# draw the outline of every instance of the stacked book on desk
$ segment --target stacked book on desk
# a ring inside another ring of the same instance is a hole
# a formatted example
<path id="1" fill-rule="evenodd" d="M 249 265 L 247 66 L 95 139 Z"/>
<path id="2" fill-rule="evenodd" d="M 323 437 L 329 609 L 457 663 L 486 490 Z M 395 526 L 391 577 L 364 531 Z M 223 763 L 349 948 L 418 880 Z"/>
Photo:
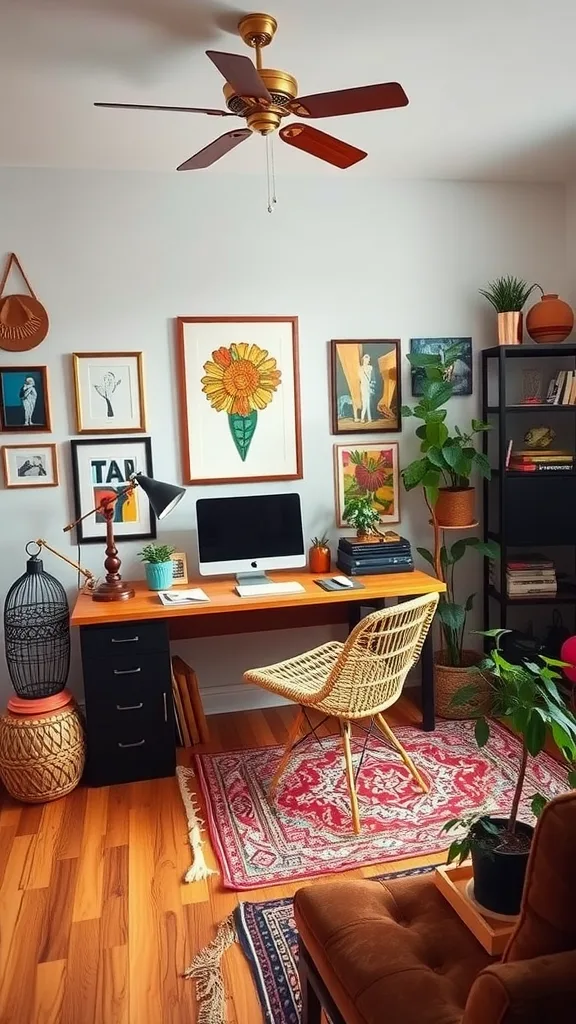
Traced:
<path id="1" fill-rule="evenodd" d="M 511 471 L 529 473 L 568 471 L 574 470 L 574 453 L 566 450 L 542 449 L 528 449 L 517 451 L 511 451 L 507 468 Z"/>
<path id="2" fill-rule="evenodd" d="M 393 531 L 389 531 L 372 539 L 351 537 L 340 538 L 337 556 L 337 566 L 349 576 L 405 572 L 413 571 L 414 566 L 410 543 Z"/>
<path id="3" fill-rule="evenodd" d="M 557 594 L 557 581 L 554 563 L 540 554 L 528 554 L 521 557 L 511 559 L 506 562 L 506 584 L 507 596 L 511 598 L 517 598 L 537 596 L 552 597 Z M 491 583 L 495 584 L 494 569 L 492 569 Z"/>

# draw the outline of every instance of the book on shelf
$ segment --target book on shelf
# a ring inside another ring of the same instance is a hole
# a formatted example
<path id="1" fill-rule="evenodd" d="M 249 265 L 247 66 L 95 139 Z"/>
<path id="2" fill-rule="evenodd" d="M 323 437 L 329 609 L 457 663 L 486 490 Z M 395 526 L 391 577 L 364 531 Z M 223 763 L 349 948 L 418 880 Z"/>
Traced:
<path id="1" fill-rule="evenodd" d="M 572 370 L 560 370 L 550 380 L 546 395 L 545 404 L 558 405 L 576 405 L 576 371 Z"/>

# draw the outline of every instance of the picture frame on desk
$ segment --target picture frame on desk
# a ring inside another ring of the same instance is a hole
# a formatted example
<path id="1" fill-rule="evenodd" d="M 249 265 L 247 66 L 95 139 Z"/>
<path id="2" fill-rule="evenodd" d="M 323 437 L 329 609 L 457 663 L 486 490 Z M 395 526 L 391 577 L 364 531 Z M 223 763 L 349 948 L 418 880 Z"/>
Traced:
<path id="1" fill-rule="evenodd" d="M 153 476 L 151 438 L 140 437 L 104 438 L 74 440 L 70 442 L 71 448 L 75 510 L 75 518 L 79 519 L 98 505 L 104 497 L 117 494 L 127 487 L 132 473 L 142 472 L 146 476 Z M 114 518 L 114 533 L 116 541 L 125 540 L 147 540 L 157 538 L 156 519 L 147 498 L 137 487 L 132 493 L 116 502 Z M 106 536 L 106 524 L 103 516 L 95 512 L 76 526 L 78 543 L 102 543 Z"/>

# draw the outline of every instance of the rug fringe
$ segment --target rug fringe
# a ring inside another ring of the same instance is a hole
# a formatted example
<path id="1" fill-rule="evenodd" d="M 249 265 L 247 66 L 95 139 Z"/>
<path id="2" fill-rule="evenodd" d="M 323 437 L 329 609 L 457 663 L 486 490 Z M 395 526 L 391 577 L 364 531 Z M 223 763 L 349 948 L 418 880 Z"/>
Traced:
<path id="1" fill-rule="evenodd" d="M 193 858 L 192 864 L 183 877 L 183 881 L 187 883 L 195 881 L 200 881 L 218 873 L 207 865 L 203 851 L 204 841 L 202 837 L 202 830 L 205 826 L 203 820 L 200 816 L 198 804 L 191 794 L 188 784 L 188 780 L 194 777 L 194 769 L 178 766 L 176 770 L 177 778 L 181 796 L 185 809 L 187 819 L 189 843 L 191 847 Z"/>
<path id="2" fill-rule="evenodd" d="M 226 1024 L 226 996 L 221 967 L 223 957 L 226 951 L 237 939 L 233 912 L 220 924 L 213 940 L 196 955 L 188 968 L 184 973 L 184 977 L 196 980 L 196 997 L 198 1004 L 197 1024 Z"/>

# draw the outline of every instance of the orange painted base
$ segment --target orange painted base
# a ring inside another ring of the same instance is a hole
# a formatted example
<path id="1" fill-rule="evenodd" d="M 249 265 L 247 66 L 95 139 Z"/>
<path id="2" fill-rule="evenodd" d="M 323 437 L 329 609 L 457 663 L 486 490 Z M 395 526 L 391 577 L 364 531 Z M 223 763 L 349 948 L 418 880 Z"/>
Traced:
<path id="1" fill-rule="evenodd" d="M 11 713 L 26 716 L 33 716 L 50 713 L 60 709 L 70 703 L 73 699 L 72 694 L 66 688 L 59 693 L 48 697 L 35 699 L 27 699 L 16 696 L 10 698 L 7 704 L 7 708 Z"/>

